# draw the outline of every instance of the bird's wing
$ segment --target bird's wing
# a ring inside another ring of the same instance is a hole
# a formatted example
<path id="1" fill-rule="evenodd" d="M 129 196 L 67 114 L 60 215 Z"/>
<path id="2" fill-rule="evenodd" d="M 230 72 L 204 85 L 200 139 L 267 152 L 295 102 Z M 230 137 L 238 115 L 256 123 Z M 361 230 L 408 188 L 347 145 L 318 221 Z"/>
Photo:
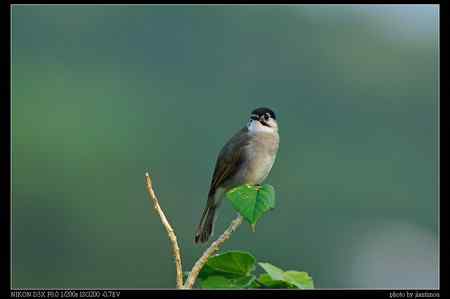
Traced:
<path id="1" fill-rule="evenodd" d="M 228 179 L 235 175 L 244 161 L 246 157 L 245 152 L 245 148 L 248 143 L 247 133 L 248 131 L 246 127 L 244 127 L 234 135 L 222 149 L 218 156 L 215 168 L 210 187 L 209 196 L 213 195 L 219 186 Z"/>

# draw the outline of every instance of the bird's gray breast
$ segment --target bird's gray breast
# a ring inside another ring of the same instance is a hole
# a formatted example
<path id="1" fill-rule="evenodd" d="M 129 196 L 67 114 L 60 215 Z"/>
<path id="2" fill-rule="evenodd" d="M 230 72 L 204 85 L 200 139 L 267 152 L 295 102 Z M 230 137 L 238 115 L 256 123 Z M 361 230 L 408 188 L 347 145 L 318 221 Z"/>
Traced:
<path id="1" fill-rule="evenodd" d="M 246 183 L 249 184 L 260 184 L 266 179 L 274 163 L 278 149 L 279 143 L 279 137 L 277 133 L 257 133 L 255 134 L 249 134 L 249 142 L 245 149 L 245 157 L 244 162 L 237 176 L 240 184 Z"/>

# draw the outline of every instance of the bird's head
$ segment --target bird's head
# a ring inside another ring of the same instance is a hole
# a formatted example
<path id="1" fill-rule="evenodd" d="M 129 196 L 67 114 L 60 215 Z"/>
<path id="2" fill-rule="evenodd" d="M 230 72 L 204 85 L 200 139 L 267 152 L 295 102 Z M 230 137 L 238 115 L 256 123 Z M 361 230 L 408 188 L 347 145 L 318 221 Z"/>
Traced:
<path id="1" fill-rule="evenodd" d="M 250 117 L 249 121 L 247 125 L 248 130 L 253 133 L 262 132 L 274 133 L 278 131 L 278 124 L 276 120 L 276 116 L 272 109 L 267 108 L 263 107 L 262 108 L 258 108 L 252 111 Z"/>

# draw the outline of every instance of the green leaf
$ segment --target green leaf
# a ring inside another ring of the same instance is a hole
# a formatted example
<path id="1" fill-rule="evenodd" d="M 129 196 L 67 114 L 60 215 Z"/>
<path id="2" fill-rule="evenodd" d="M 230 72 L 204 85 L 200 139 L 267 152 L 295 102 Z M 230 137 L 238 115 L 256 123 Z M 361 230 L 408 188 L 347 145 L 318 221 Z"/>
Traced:
<path id="1" fill-rule="evenodd" d="M 272 186 L 267 184 L 262 186 L 241 185 L 232 189 L 226 193 L 227 198 L 230 200 L 235 210 L 236 210 L 252 225 L 253 229 L 258 220 L 268 211 L 275 207 L 275 192 Z"/>
<path id="2" fill-rule="evenodd" d="M 284 280 L 284 271 L 281 269 L 269 263 L 258 263 L 268 274 L 271 278 L 273 280 Z"/>
<path id="3" fill-rule="evenodd" d="M 261 286 L 261 282 L 260 284 L 257 279 L 254 280 L 250 283 L 252 284 L 249 284 L 246 288 L 250 289 L 254 289 L 261 288 L 262 284 Z"/>
<path id="4" fill-rule="evenodd" d="M 281 288 L 279 289 L 286 288 L 297 288 L 296 286 L 286 281 L 282 280 L 273 280 L 270 276 L 269 274 L 261 274 L 258 279 L 258 282 L 263 285 L 263 288 L 271 288 L 276 289 Z"/>
<path id="5" fill-rule="evenodd" d="M 310 289 L 314 288 L 313 280 L 306 272 L 292 271 L 285 271 L 269 263 L 257 263 L 268 273 L 260 275 L 258 281 L 266 287 L 273 288 L 291 288 Z"/>
<path id="6" fill-rule="evenodd" d="M 217 288 L 229 288 L 230 283 L 226 277 L 216 275 L 212 275 L 207 277 L 203 279 L 199 279 L 199 283 L 200 287 L 204 289 Z"/>
<path id="7" fill-rule="evenodd" d="M 256 260 L 254 256 L 247 252 L 241 251 L 229 251 L 224 253 L 213 256 L 209 258 L 207 263 L 198 276 L 205 276 L 215 274 L 228 274 L 232 276 L 246 276 L 250 274 L 255 268 Z"/>
<path id="8" fill-rule="evenodd" d="M 223 289 L 240 289 L 249 287 L 255 281 L 256 277 L 253 275 L 234 278 L 230 278 L 222 276 L 217 275 L 213 275 L 199 281 L 200 287 L 206 289 L 218 289 L 216 288 Z"/>
<path id="9" fill-rule="evenodd" d="M 241 251 L 229 251 L 227 252 L 210 257 L 198 276 L 198 281 L 201 288 L 247 288 L 252 285 L 256 278 L 252 273 L 254 271 L 256 264 L 256 260 L 254 256 L 249 253 Z"/>
<path id="10" fill-rule="evenodd" d="M 308 273 L 304 272 L 294 271 L 285 271 L 284 274 L 285 280 L 295 285 L 299 288 L 304 289 L 313 289 L 314 287 L 312 278 L 310 277 Z"/>

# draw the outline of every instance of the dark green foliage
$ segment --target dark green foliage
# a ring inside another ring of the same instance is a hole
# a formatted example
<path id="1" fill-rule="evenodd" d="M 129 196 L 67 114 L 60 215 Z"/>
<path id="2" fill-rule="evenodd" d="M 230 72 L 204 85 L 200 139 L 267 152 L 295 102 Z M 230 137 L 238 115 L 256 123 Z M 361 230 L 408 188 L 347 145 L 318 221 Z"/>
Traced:
<path id="1" fill-rule="evenodd" d="M 260 274 L 258 280 L 254 272 L 256 267 L 256 260 L 254 256 L 248 252 L 238 251 L 229 251 L 224 253 L 216 255 L 210 258 L 198 276 L 198 283 L 201 288 L 208 289 L 229 289 L 264 288 L 290 288 L 309 289 L 313 288 L 313 280 L 306 272 L 292 271 L 284 271 L 279 268 L 274 266 L 269 263 L 258 263 L 267 273 Z"/>

